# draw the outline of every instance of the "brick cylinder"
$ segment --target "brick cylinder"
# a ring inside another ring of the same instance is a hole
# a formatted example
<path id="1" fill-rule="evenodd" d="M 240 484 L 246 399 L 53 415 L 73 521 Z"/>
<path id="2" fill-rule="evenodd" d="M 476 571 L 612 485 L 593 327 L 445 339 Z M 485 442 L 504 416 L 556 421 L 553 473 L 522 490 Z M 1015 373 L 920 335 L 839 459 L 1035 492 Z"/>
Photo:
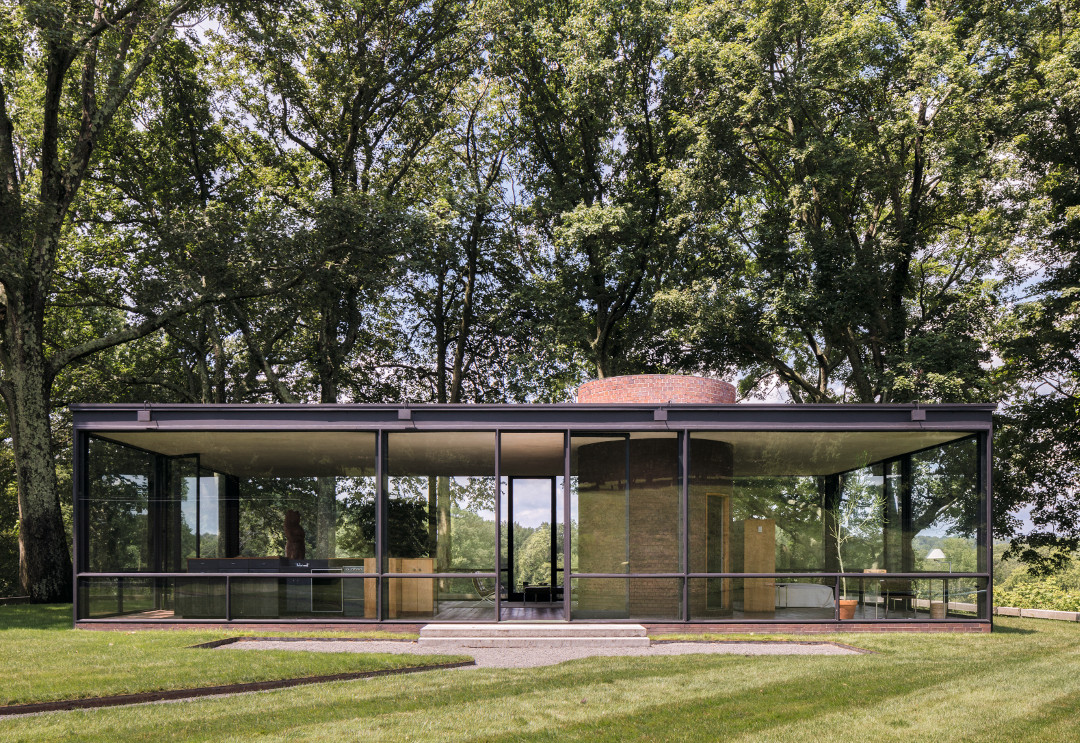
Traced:
<path id="1" fill-rule="evenodd" d="M 644 374 L 613 377 L 594 380 L 581 385 L 577 391 L 577 403 L 639 403 L 656 404 L 679 403 L 702 404 L 731 404 L 735 402 L 735 387 L 722 380 L 692 376 L 661 374 Z"/>

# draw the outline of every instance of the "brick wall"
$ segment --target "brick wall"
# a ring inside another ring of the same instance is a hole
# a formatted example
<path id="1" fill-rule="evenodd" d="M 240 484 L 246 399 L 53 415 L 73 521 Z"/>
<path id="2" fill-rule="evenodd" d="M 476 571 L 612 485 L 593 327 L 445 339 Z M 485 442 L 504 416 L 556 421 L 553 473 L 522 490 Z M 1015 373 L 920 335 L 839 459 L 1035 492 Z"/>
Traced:
<path id="1" fill-rule="evenodd" d="M 681 375 L 634 375 L 605 378 L 591 381 L 579 387 L 577 393 L 577 403 L 653 403 L 730 404 L 735 402 L 735 388 L 730 384 L 721 380 Z"/>
<path id="2" fill-rule="evenodd" d="M 680 513 L 678 439 L 674 436 L 659 438 L 636 438 L 583 445 L 577 453 L 578 496 L 578 571 L 589 573 L 671 573 L 680 571 L 682 521 Z M 681 618 L 681 580 L 667 578 L 631 579 L 581 579 L 579 583 L 577 614 L 584 618 Z M 690 554 L 692 570 L 706 570 L 706 550 L 719 551 L 720 539 L 706 545 L 706 496 L 730 494 L 732 458 L 730 445 L 723 442 L 693 439 L 691 452 L 695 465 L 690 484 Z M 691 589 L 691 610 L 698 615 L 703 614 L 707 601 L 704 583 L 696 580 Z"/>

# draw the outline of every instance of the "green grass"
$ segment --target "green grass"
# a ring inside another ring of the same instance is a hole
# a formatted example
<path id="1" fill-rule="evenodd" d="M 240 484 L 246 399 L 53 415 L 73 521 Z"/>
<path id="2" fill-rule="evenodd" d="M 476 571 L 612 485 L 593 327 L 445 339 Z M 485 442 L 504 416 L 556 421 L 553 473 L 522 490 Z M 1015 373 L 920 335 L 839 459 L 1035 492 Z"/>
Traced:
<path id="1" fill-rule="evenodd" d="M 225 629 L 112 632 L 71 629 L 71 605 L 0 607 L 0 705 L 15 704 L 289 678 L 396 668 L 465 659 L 461 657 L 378 654 L 221 651 L 189 648 L 195 644 L 246 634 L 287 636 L 294 633 L 238 632 Z M 351 636 L 390 636 L 386 633 L 356 633 Z M 335 633 L 302 633 L 309 636 Z"/>
<path id="2" fill-rule="evenodd" d="M 1002 618 L 993 635 L 837 635 L 810 639 L 833 639 L 878 651 L 857 656 L 703 656 L 586 659 L 538 669 L 470 669 L 318 685 L 233 697 L 103 710 L 57 713 L 0 722 L 0 740 L 96 740 L 167 741 L 171 740 L 380 741 L 621 741 L 626 740 L 827 741 L 1080 741 L 1080 626 L 1071 623 Z M 236 651 L 247 662 L 256 653 Z"/>

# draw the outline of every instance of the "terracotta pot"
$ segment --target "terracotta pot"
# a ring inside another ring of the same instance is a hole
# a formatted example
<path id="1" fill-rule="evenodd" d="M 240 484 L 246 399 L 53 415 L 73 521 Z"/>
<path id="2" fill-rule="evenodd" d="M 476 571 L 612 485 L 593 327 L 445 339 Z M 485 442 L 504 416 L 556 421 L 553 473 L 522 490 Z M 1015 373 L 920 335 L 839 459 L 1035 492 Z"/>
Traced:
<path id="1" fill-rule="evenodd" d="M 855 599 L 841 599 L 839 602 L 839 618 L 842 620 L 849 620 L 854 618 L 856 608 L 858 601 Z"/>

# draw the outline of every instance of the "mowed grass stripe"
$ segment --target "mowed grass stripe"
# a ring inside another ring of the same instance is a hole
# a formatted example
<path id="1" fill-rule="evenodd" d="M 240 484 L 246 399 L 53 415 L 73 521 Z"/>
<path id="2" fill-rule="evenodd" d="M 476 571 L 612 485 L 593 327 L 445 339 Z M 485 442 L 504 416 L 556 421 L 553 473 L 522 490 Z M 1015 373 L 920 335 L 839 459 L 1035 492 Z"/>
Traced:
<path id="1" fill-rule="evenodd" d="M 780 731 L 762 730 L 760 726 L 741 735 L 726 738 L 731 741 L 808 740 L 838 740 L 840 731 L 858 731 L 882 741 L 938 740 L 1009 741 L 1045 739 L 1041 735 L 1031 736 L 1045 727 L 1047 709 L 1073 705 L 1080 686 L 1076 671 L 1057 659 L 1045 659 L 1005 662 L 995 669 L 974 670 L 967 664 L 958 664 L 957 675 L 942 679 L 940 675 L 925 678 L 919 687 L 905 694 L 861 695 L 843 701 L 831 695 L 829 713 L 791 719 Z M 1068 740 L 1080 740 L 1080 732 L 1075 717 L 1077 710 L 1073 707 L 1073 728 Z"/>
<path id="2" fill-rule="evenodd" d="M 1008 619 L 993 636 L 862 635 L 840 638 L 877 651 L 876 655 L 833 657 L 690 656 L 669 658 L 593 658 L 547 668 L 509 670 L 491 669 L 439 672 L 419 678 L 353 682 L 224 699 L 83 713 L 60 713 L 19 721 L 16 727 L 0 724 L 1 740 L 367 740 L 487 741 L 500 740 L 810 740 L 816 743 L 857 739 L 891 740 L 1080 741 L 1075 720 L 1080 674 L 1080 627 L 1060 623 Z"/>

